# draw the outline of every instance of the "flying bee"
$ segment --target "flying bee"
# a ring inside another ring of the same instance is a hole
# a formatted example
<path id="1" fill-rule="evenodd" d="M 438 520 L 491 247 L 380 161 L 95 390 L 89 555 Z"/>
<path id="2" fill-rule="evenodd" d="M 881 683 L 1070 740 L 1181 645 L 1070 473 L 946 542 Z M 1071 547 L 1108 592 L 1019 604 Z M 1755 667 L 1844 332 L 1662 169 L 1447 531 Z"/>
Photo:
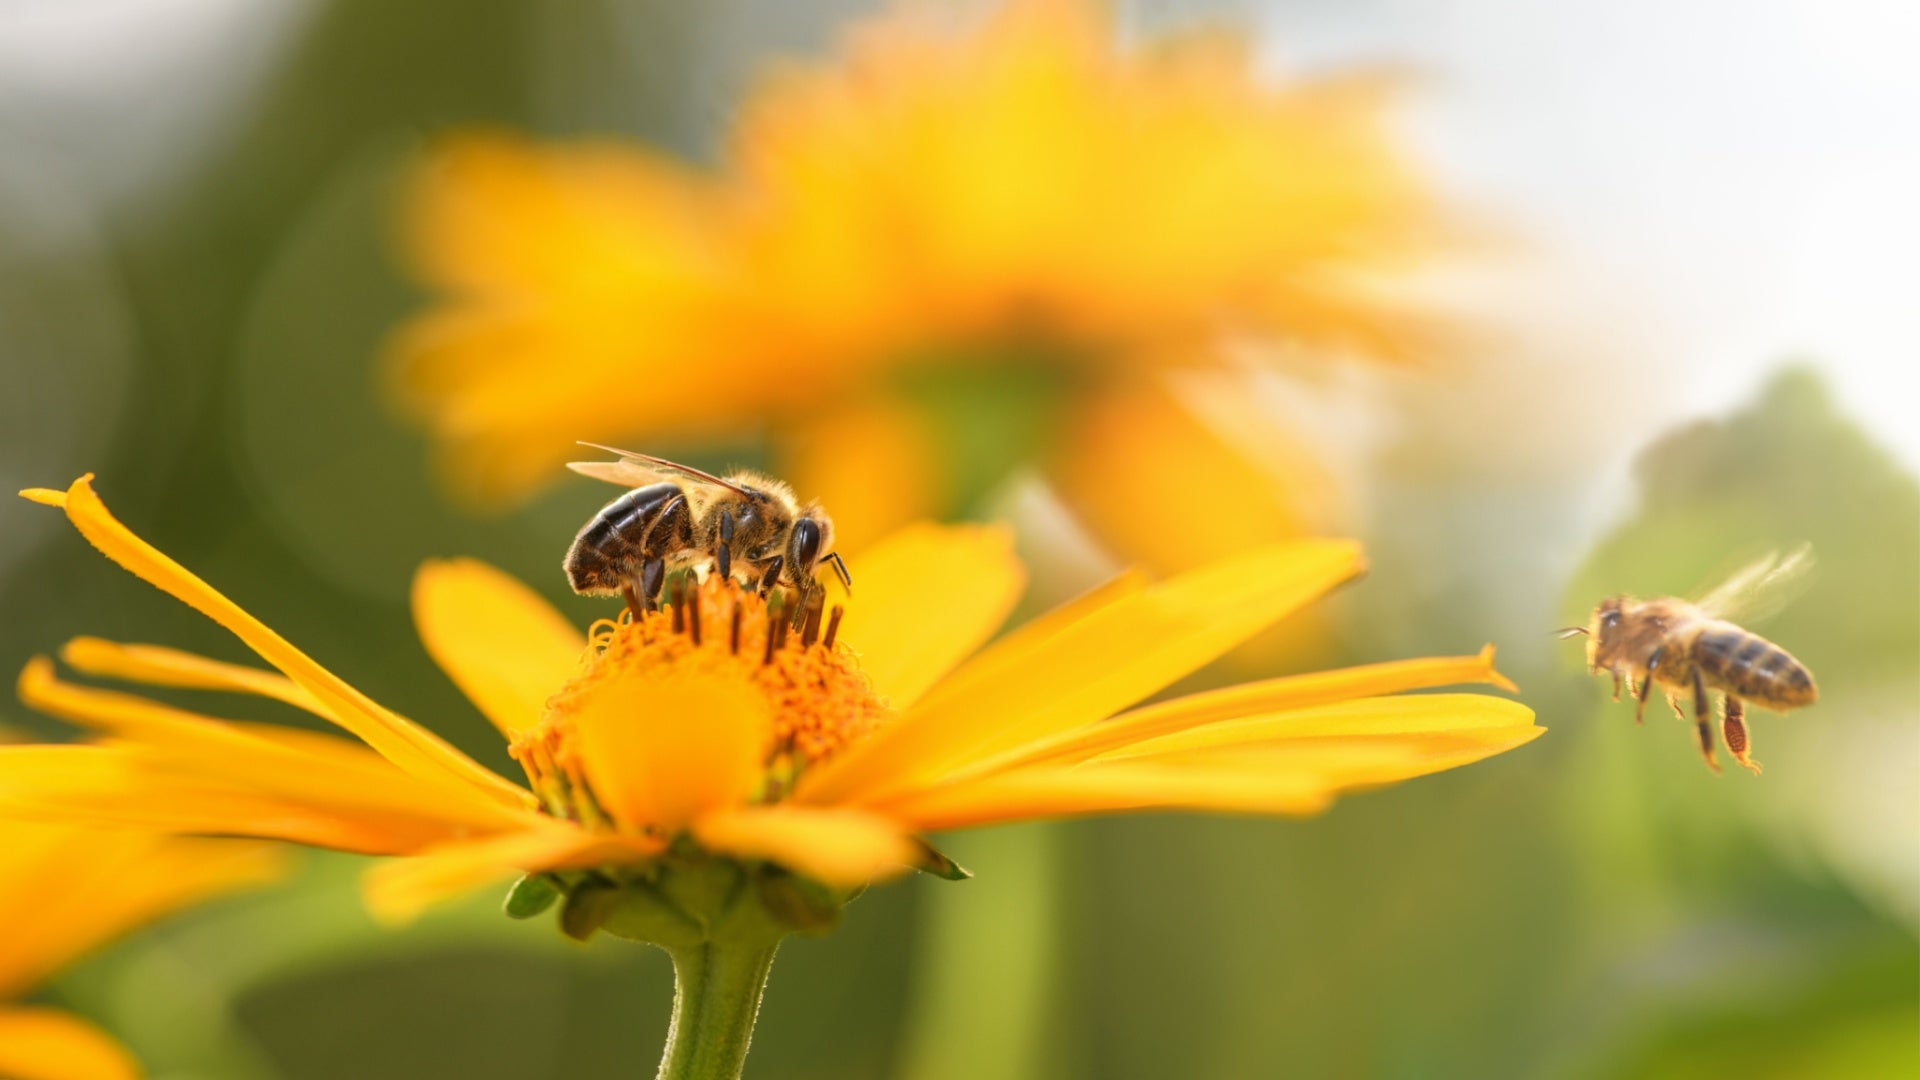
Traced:
<path id="1" fill-rule="evenodd" d="M 1623 595 L 1606 598 L 1595 608 L 1587 626 L 1565 628 L 1560 636 L 1586 635 L 1589 672 L 1613 676 L 1615 702 L 1620 699 L 1623 678 L 1637 700 L 1636 722 L 1641 722 L 1653 683 L 1660 683 L 1675 714 L 1686 720 L 1681 696 L 1690 691 L 1701 753 L 1716 772 L 1709 692 L 1720 691 L 1724 702 L 1720 727 L 1728 749 L 1738 762 L 1758 775 L 1762 766 L 1752 760 L 1744 710 L 1747 702 L 1780 713 L 1816 702 L 1818 690 L 1808 669 L 1785 650 L 1730 620 L 1759 620 L 1782 608 L 1812 565 L 1811 549 L 1804 545 L 1783 558 L 1776 551 L 1747 565 L 1693 602 L 1671 597 L 1642 600 Z"/>
<path id="2" fill-rule="evenodd" d="M 743 470 L 724 478 L 655 457 L 588 443 L 580 444 L 618 455 L 619 461 L 569 463 L 573 472 L 631 488 L 601 509 L 578 533 L 565 557 L 564 568 L 574 592 L 586 595 L 622 595 L 636 616 L 656 605 L 668 570 L 707 564 L 725 579 L 738 575 L 764 595 L 783 583 L 796 593 L 795 616 L 805 611 L 818 585 L 814 574 L 820 563 L 830 563 L 844 586 L 852 586 L 843 558 L 833 550 L 833 523 L 817 502 L 800 504 L 788 484 Z"/>

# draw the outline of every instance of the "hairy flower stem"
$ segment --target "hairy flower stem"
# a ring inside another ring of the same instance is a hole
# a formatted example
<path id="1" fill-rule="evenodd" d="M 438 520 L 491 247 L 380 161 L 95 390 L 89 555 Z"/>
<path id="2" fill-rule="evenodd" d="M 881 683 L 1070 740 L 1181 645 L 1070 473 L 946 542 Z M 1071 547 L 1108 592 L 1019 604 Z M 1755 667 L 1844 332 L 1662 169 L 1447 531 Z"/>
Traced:
<path id="1" fill-rule="evenodd" d="M 674 966 L 676 985 L 674 1009 L 658 1080 L 736 1080 L 741 1074 L 768 974 L 778 945 L 777 939 L 768 942 L 724 940 L 667 948 Z"/>

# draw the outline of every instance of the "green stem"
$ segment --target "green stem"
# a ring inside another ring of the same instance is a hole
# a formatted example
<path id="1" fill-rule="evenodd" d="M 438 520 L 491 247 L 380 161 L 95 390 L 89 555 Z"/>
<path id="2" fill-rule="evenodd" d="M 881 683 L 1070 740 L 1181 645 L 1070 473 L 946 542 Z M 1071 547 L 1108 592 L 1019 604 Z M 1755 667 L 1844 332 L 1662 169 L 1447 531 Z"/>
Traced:
<path id="1" fill-rule="evenodd" d="M 765 985 L 779 942 L 711 941 L 668 949 L 675 970 L 676 988 L 674 1011 L 657 1080 L 739 1080 Z"/>

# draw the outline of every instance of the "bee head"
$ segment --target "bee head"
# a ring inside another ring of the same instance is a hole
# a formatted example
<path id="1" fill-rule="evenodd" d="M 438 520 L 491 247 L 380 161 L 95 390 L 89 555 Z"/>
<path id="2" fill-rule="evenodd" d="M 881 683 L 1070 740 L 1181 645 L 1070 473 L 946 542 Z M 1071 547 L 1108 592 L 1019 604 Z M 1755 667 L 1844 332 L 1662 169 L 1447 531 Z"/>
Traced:
<path id="1" fill-rule="evenodd" d="M 1615 596 L 1604 599 L 1594 610 L 1587 632 L 1589 638 L 1587 650 L 1590 667 L 1598 667 L 1603 660 L 1610 656 L 1619 643 L 1624 608 L 1627 597 Z"/>
<path id="2" fill-rule="evenodd" d="M 808 504 L 796 519 L 788 538 L 786 558 L 794 584 L 804 586 L 812 582 L 817 568 L 822 560 L 838 558 L 833 554 L 834 529 L 831 520 L 817 504 Z"/>

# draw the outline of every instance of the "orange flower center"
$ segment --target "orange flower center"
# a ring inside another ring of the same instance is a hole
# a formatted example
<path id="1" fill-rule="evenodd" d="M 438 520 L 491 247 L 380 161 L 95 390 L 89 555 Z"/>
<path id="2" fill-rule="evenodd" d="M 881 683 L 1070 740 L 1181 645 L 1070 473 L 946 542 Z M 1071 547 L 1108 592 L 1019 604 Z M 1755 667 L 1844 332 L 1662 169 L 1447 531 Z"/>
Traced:
<path id="1" fill-rule="evenodd" d="M 777 801 L 806 766 L 825 759 L 879 727 L 888 712 L 851 653 L 836 640 L 842 609 L 814 606 L 796 621 L 784 596 L 773 602 L 711 574 L 705 581 L 668 589 L 668 602 L 659 610 L 594 623 L 576 675 L 547 701 L 542 720 L 511 743 L 510 750 L 551 812 L 575 820 L 604 824 L 607 819 L 593 798 L 575 736 L 575 719 L 597 689 L 628 673 L 648 678 L 690 672 L 734 680 L 764 696 L 773 722 L 764 758 L 766 777 L 760 801 Z"/>

